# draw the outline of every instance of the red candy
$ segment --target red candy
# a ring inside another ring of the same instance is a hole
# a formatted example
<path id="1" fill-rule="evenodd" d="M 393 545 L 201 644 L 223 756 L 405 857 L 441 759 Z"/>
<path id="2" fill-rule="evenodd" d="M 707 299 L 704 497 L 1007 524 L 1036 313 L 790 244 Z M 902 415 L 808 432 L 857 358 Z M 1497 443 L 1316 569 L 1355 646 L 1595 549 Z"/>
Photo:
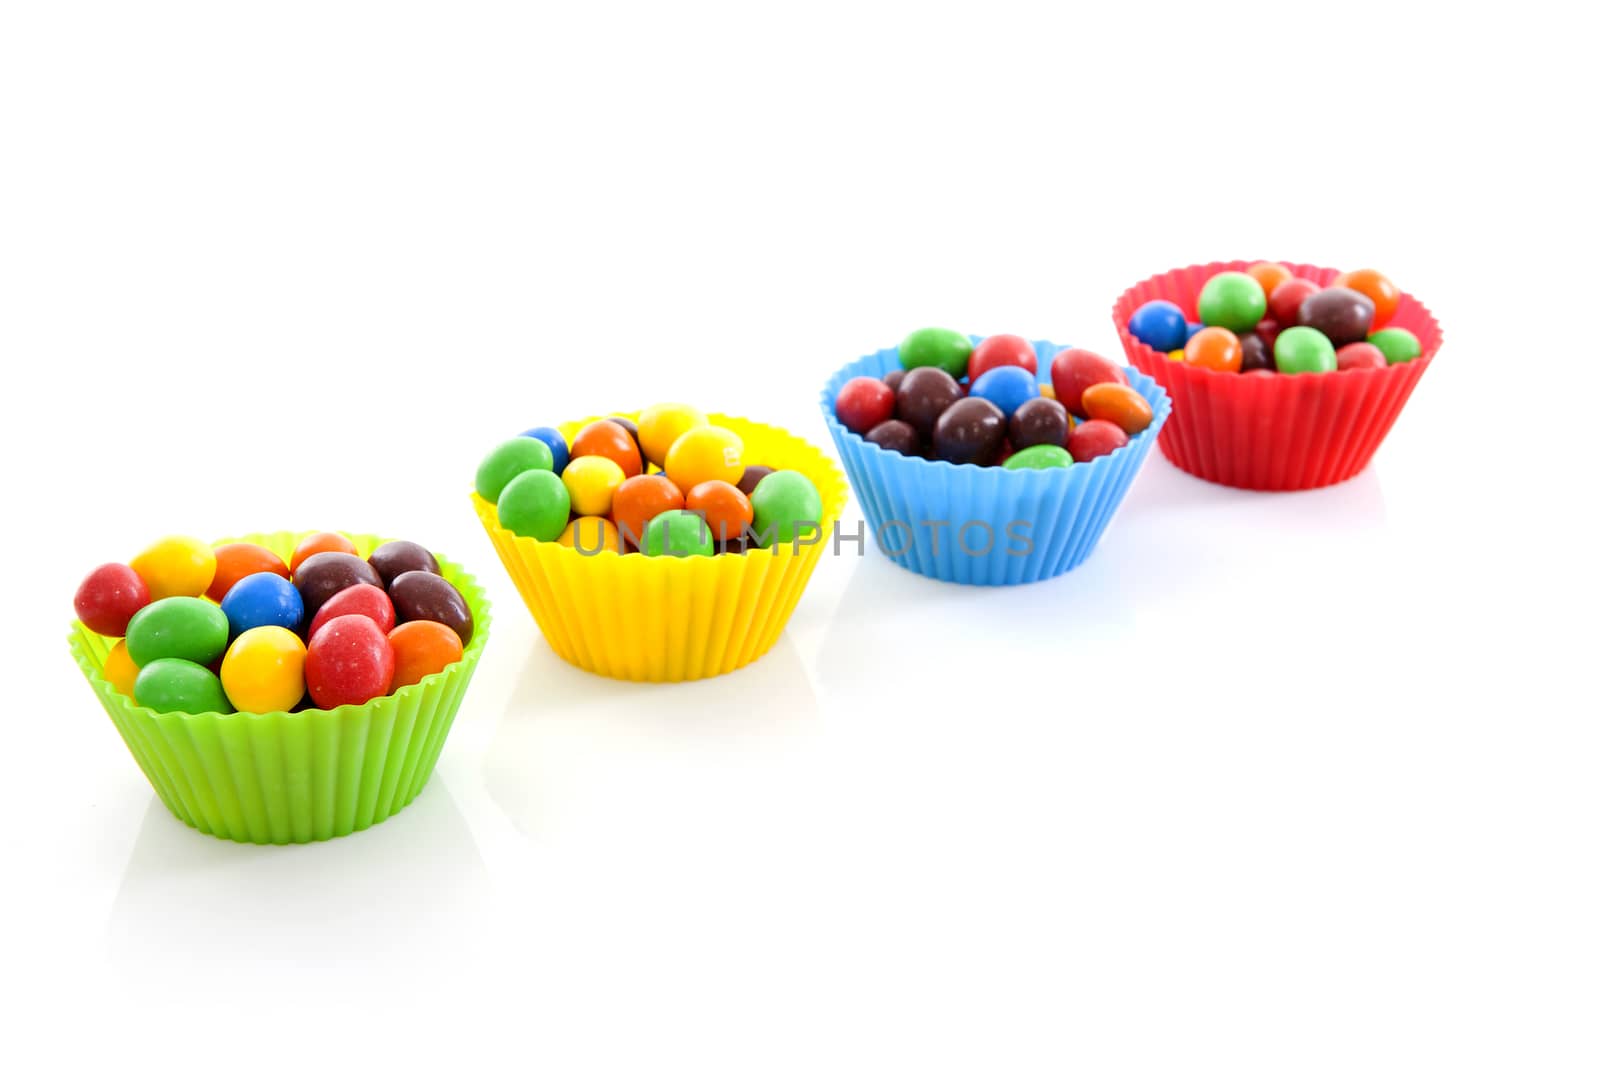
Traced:
<path id="1" fill-rule="evenodd" d="M 1357 342 L 1343 346 L 1336 351 L 1337 370 L 1345 370 L 1371 368 L 1375 369 L 1387 366 L 1387 360 L 1381 349 L 1369 342 Z"/>
<path id="2" fill-rule="evenodd" d="M 1076 462 L 1083 463 L 1108 454 L 1128 443 L 1128 435 L 1115 423 L 1098 419 L 1090 419 L 1077 424 L 1067 435 L 1066 448 Z"/>
<path id="3" fill-rule="evenodd" d="M 141 609 L 150 603 L 151 597 L 145 582 L 131 567 L 120 563 L 107 563 L 98 567 L 80 584 L 74 599 L 74 608 L 79 619 L 93 632 L 110 637 L 121 637 L 125 635 L 129 620 Z"/>
<path id="4" fill-rule="evenodd" d="M 347 704 L 360 704 L 389 692 L 395 671 L 395 653 L 384 632 L 372 619 L 362 615 L 344 615 L 328 621 L 309 642 L 305 662 L 305 671 L 308 693 L 319 708 L 328 709 Z"/>
<path id="5" fill-rule="evenodd" d="M 867 377 L 857 377 L 847 382 L 839 392 L 836 402 L 836 415 L 844 425 L 855 433 L 864 434 L 893 416 L 895 404 L 895 392 L 881 380 Z"/>
<path id="6" fill-rule="evenodd" d="M 326 600 L 316 613 L 309 628 L 308 636 L 313 637 L 331 620 L 345 616 L 358 615 L 372 619 L 385 634 L 393 629 L 396 621 L 395 611 L 391 600 L 384 590 L 375 586 L 360 584 L 347 587 Z"/>
<path id="7" fill-rule="evenodd" d="M 1051 365 L 1051 377 L 1056 399 L 1072 413 L 1079 416 L 1085 415 L 1081 399 L 1084 390 L 1096 384 L 1104 383 L 1127 384 L 1125 373 L 1113 362 L 1088 350 L 1073 348 L 1058 352 Z"/>
<path id="8" fill-rule="evenodd" d="M 1278 285 L 1273 291 L 1268 301 L 1268 316 L 1278 324 L 1297 324 L 1300 304 L 1308 297 L 1322 288 L 1316 283 L 1305 278 L 1292 278 Z"/>
<path id="9" fill-rule="evenodd" d="M 1028 371 L 1030 375 L 1037 375 L 1037 356 L 1032 344 L 1024 338 L 1011 334 L 997 334 L 986 338 L 975 347 L 969 359 L 967 377 L 969 381 L 976 382 L 986 371 L 1002 366 L 1018 366 Z"/>

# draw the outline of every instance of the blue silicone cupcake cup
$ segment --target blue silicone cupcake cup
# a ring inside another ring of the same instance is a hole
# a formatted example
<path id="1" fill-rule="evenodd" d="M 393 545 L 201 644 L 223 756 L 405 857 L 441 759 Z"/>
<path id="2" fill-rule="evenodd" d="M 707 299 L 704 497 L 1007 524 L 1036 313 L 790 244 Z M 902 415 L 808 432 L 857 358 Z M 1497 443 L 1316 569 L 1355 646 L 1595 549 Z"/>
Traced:
<path id="1" fill-rule="evenodd" d="M 1129 383 L 1150 404 L 1154 417 L 1151 425 L 1113 453 L 1064 469 L 1016 470 L 932 461 L 883 449 L 843 426 L 834 415 L 835 401 L 845 383 L 858 376 L 880 377 L 900 366 L 898 348 L 888 348 L 856 360 L 834 373 L 820 396 L 823 415 L 878 548 L 897 564 L 923 576 L 968 585 L 1015 585 L 1057 577 L 1082 563 L 1092 552 L 1149 453 L 1172 407 L 1166 392 L 1150 377 L 1125 367 Z M 1035 340 L 1040 382 L 1048 382 L 1050 362 L 1065 346 Z"/>

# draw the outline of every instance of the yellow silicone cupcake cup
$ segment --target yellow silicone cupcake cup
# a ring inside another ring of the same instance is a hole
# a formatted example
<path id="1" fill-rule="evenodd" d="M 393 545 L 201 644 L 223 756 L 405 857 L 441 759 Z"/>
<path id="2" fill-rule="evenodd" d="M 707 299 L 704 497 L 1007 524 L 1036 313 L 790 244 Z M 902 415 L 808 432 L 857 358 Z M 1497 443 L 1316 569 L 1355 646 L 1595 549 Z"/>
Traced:
<path id="1" fill-rule="evenodd" d="M 552 649 L 569 663 L 605 677 L 642 682 L 679 682 L 715 676 L 743 668 L 770 650 L 791 616 L 818 561 L 833 543 L 833 533 L 848 495 L 841 469 L 815 446 L 780 429 L 738 418 L 711 414 L 710 423 L 733 430 L 745 442 L 745 463 L 801 472 L 818 488 L 823 507 L 821 539 L 813 544 L 780 546 L 706 558 L 648 558 L 637 553 L 584 555 L 573 548 L 517 536 L 500 525 L 495 506 L 473 492 L 473 505 L 510 577 Z M 594 418 L 562 424 L 558 429 L 568 441 Z"/>
<path id="2" fill-rule="evenodd" d="M 283 844 L 326 840 L 369 828 L 399 812 L 416 798 L 430 778 L 489 634 L 489 601 L 469 574 L 440 556 L 440 572 L 463 594 L 474 616 L 474 633 L 460 660 L 413 685 L 360 705 L 267 714 L 155 712 L 119 693 L 104 676 L 104 661 L 115 640 L 92 632 L 75 620 L 69 635 L 70 648 L 85 677 L 154 790 L 174 816 L 201 832 L 240 842 Z M 288 532 L 231 539 L 264 545 L 287 561 L 304 534 Z M 348 534 L 363 557 L 386 538 Z"/>

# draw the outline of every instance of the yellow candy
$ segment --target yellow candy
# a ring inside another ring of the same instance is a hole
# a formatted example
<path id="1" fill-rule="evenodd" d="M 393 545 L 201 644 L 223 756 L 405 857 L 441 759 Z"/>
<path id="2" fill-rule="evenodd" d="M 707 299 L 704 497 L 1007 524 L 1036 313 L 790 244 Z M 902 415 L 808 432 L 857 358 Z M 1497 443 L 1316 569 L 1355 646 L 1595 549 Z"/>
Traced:
<path id="1" fill-rule="evenodd" d="M 131 567 L 145 583 L 153 600 L 177 596 L 199 597 L 205 594 L 216 572 L 216 557 L 211 547 L 193 538 L 175 536 L 162 539 L 148 547 L 130 562 Z"/>
<path id="2" fill-rule="evenodd" d="M 743 441 L 729 429 L 707 425 L 690 429 L 679 436 L 667 453 L 664 469 L 669 479 L 685 493 L 703 482 L 717 480 L 736 485 L 744 475 Z"/>
<path id="3" fill-rule="evenodd" d="M 1169 360 L 1180 361 L 1184 360 L 1185 356 L 1185 349 L 1180 348 L 1169 352 L 1168 355 Z"/>
<path id="4" fill-rule="evenodd" d="M 291 710 L 298 705 L 304 693 L 305 646 L 294 632 L 282 627 L 262 626 L 247 630 L 236 639 L 224 657 L 220 671 L 222 685 L 229 702 L 240 712 L 261 714 Z"/>
<path id="5" fill-rule="evenodd" d="M 118 640 L 109 651 L 103 667 L 103 676 L 118 692 L 131 698 L 139 668 L 130 657 L 124 640 Z"/>
<path id="6" fill-rule="evenodd" d="M 571 460 L 563 472 L 562 481 L 568 491 L 572 511 L 580 515 L 600 516 L 610 513 L 614 494 L 626 477 L 620 465 L 610 458 L 596 455 L 586 455 Z"/>
<path id="7" fill-rule="evenodd" d="M 1056 398 L 1055 390 L 1052 383 L 1041 383 L 1039 386 L 1041 396 L 1052 399 Z"/>
<path id="8" fill-rule="evenodd" d="M 677 438 L 690 429 L 709 424 L 706 416 L 691 406 L 674 403 L 664 403 L 651 406 L 642 412 L 637 424 L 640 444 L 647 460 L 659 467 L 664 467 L 667 454 Z"/>
<path id="9" fill-rule="evenodd" d="M 583 515 L 569 523 L 558 540 L 562 546 L 579 548 L 583 555 L 594 555 L 601 551 L 620 552 L 620 538 L 617 526 L 607 519 L 596 515 Z"/>

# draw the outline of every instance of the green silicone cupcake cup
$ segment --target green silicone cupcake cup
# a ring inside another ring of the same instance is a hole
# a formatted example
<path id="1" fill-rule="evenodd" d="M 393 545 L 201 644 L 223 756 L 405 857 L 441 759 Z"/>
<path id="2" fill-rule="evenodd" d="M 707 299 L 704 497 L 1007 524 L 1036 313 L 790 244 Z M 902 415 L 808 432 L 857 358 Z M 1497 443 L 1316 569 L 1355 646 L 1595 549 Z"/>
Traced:
<path id="1" fill-rule="evenodd" d="M 157 795 L 176 817 L 203 833 L 240 842 L 283 844 L 327 840 L 369 828 L 399 812 L 418 796 L 430 777 L 488 637 L 490 612 L 484 592 L 467 572 L 439 556 L 441 572 L 464 596 L 474 616 L 474 632 L 461 660 L 411 686 L 360 705 L 267 714 L 161 713 L 139 706 L 112 687 L 103 674 L 104 659 L 115 642 L 75 622 L 68 638 L 75 660 Z M 287 561 L 304 533 L 285 532 L 230 539 L 262 544 Z M 388 538 L 348 534 L 363 557 Z"/>

